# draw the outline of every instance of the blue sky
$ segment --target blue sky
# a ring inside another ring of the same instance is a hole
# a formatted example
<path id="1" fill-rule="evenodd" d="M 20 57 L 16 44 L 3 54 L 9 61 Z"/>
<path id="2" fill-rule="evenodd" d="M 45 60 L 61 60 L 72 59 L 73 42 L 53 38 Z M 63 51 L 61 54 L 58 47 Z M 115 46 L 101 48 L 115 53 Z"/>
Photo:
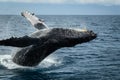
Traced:
<path id="1" fill-rule="evenodd" d="M 4 15 L 8 14 L 9 15 L 19 15 L 21 12 L 26 10 L 31 11 L 37 14 L 42 15 L 120 15 L 120 0 L 0 0 L 0 14 Z"/>

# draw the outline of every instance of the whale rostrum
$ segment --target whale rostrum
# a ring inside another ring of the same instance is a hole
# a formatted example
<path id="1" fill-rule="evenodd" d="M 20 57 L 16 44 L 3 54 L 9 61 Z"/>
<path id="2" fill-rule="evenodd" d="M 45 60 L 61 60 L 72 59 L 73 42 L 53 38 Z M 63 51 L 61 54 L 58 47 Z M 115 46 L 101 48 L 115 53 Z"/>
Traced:
<path id="1" fill-rule="evenodd" d="M 88 42 L 96 38 L 97 36 L 93 31 L 80 29 L 76 29 L 60 28 L 48 28 L 48 26 L 41 20 L 34 15 L 29 12 L 26 11 L 21 13 L 22 15 L 23 16 L 38 30 L 32 34 L 28 36 L 24 36 L 19 38 L 13 37 L 9 39 L 4 40 L 0 40 L 0 45 L 9 46 L 18 47 L 22 48 L 21 49 L 17 51 L 15 55 L 14 54 L 12 61 L 19 65 L 26 66 L 36 66 L 44 59 L 53 52 L 60 48 L 67 47 L 72 47 L 78 44 L 85 43 L 83 42 Z"/>

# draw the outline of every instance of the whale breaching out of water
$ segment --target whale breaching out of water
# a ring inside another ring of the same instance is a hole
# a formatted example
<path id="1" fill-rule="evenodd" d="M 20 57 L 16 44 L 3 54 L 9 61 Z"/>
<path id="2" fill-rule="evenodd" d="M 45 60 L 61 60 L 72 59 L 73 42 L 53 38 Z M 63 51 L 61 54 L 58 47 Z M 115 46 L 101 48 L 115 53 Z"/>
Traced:
<path id="1" fill-rule="evenodd" d="M 36 14 L 33 14 L 27 11 L 23 12 L 20 14 L 27 19 L 37 30 L 37 31 L 28 36 L 25 36 L 17 38 L 13 37 L 9 39 L 4 40 L 0 40 L 0 45 L 9 46 L 18 47 L 22 48 L 21 49 L 17 51 L 15 55 L 13 57 L 13 62 L 19 65 L 26 66 L 35 66 L 37 65 L 50 54 L 56 50 L 63 47 L 72 47 L 76 45 L 77 44 L 79 44 L 90 41 L 96 38 L 97 35 L 92 31 L 88 30 L 80 29 L 74 29 L 54 28 L 50 28 L 44 23 L 45 22 L 34 15 Z"/>

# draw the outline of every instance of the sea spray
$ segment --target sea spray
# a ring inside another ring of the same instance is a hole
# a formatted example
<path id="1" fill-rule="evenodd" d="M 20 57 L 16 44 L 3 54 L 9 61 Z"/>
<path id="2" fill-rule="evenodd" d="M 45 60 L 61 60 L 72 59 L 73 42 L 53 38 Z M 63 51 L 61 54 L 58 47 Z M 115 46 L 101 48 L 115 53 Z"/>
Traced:
<path id="1" fill-rule="evenodd" d="M 18 69 L 22 68 L 23 69 L 28 68 L 32 69 L 32 67 L 29 67 L 22 66 L 15 64 L 12 60 L 12 59 L 14 55 L 12 55 L 16 53 L 14 52 L 13 51 L 16 51 L 18 49 L 14 49 L 13 48 L 12 53 L 13 54 L 10 54 L 0 55 L 0 65 L 1 65 L 7 68 L 8 69 Z M 48 68 L 52 66 L 56 67 L 61 65 L 62 64 L 62 60 L 57 58 L 57 56 L 51 55 L 49 56 L 40 63 L 37 67 L 33 67 L 34 68 Z"/>

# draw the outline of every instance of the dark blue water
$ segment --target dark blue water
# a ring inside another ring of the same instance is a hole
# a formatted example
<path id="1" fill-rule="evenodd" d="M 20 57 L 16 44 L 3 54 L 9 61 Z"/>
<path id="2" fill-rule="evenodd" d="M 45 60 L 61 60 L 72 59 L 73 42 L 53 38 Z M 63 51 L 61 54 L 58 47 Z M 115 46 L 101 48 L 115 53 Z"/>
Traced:
<path id="1" fill-rule="evenodd" d="M 39 17 L 43 18 L 49 27 L 54 27 L 75 28 L 85 28 L 90 29 L 97 33 L 98 37 L 94 40 L 90 42 L 82 44 L 76 45 L 75 47 L 69 48 L 63 48 L 58 50 L 45 59 L 41 64 L 35 67 L 29 68 L 28 68 L 16 65 L 11 60 L 11 55 L 15 53 L 15 50 L 18 48 L 0 46 L 0 80 L 120 80 L 120 16 L 39 16 Z M 10 38 L 11 36 L 15 36 L 19 37 L 21 36 L 28 35 L 35 31 L 34 27 L 32 27 L 30 23 L 26 21 L 23 17 L 19 16 L 5 16 L 1 15 L 0 18 L 0 40 Z"/>

